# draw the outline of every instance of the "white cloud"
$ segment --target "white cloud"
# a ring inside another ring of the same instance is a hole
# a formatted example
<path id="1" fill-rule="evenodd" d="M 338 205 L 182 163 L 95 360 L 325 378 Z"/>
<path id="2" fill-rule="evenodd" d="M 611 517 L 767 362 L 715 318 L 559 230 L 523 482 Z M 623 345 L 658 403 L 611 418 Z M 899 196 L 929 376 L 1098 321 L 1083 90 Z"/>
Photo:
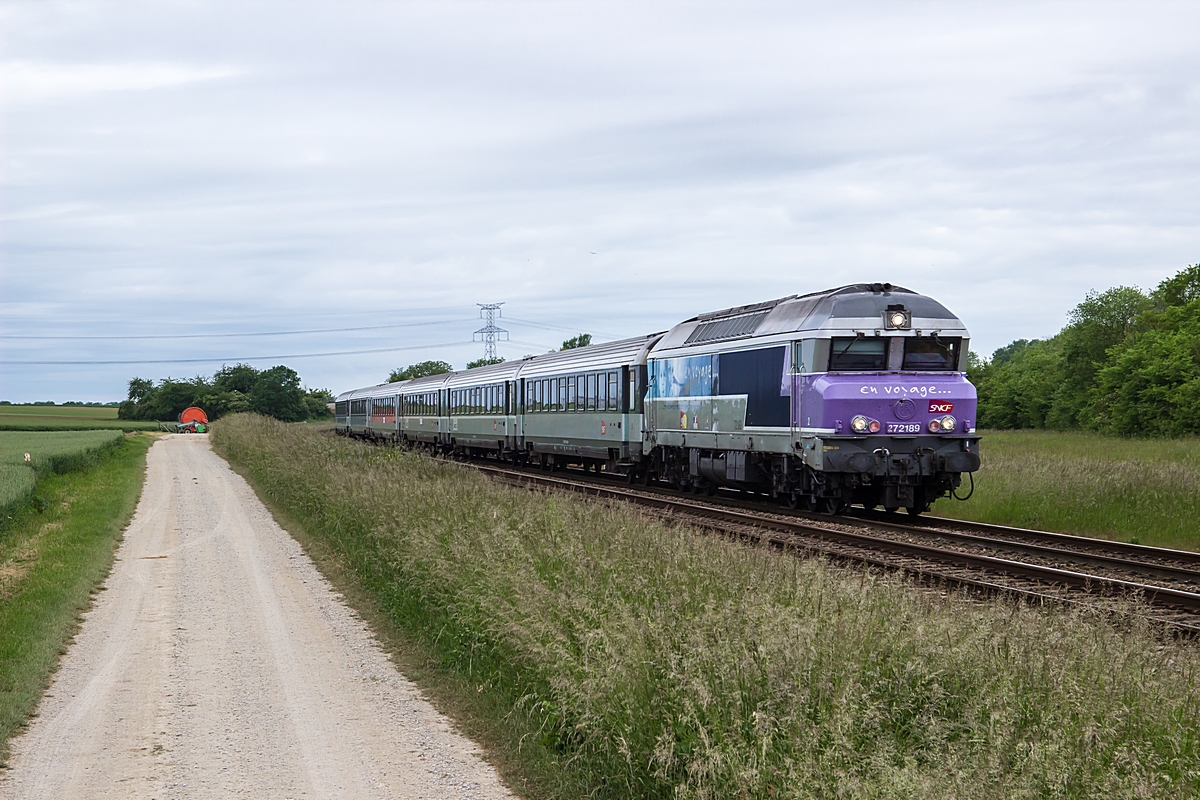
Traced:
<path id="1" fill-rule="evenodd" d="M 229 78 L 240 74 L 240 70 L 224 67 L 197 68 L 167 63 L 134 63 L 122 64 L 104 63 L 78 64 L 18 61 L 0 62 L 0 99 L 7 104 L 35 103 L 97 93 L 139 91 L 181 86 L 185 84 Z"/>

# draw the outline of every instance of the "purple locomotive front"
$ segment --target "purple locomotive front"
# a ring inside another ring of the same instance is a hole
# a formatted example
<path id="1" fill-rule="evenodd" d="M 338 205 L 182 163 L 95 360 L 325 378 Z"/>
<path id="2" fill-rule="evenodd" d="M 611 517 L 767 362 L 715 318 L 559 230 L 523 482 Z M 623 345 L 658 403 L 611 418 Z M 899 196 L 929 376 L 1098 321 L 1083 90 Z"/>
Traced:
<path id="1" fill-rule="evenodd" d="M 666 334 L 650 353 L 645 455 L 651 474 L 696 491 L 725 485 L 778 496 L 790 504 L 837 513 L 852 504 L 921 513 L 936 499 L 955 493 L 965 474 L 979 469 L 975 390 L 964 371 L 969 336 L 963 323 L 935 300 L 891 284 L 861 284 L 708 314 L 686 321 Z"/>

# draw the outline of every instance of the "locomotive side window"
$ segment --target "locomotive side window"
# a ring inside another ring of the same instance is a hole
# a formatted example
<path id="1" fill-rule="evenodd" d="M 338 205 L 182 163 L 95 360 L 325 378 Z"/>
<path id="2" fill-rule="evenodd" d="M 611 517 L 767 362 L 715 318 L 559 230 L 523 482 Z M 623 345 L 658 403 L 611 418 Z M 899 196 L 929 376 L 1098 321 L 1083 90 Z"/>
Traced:
<path id="1" fill-rule="evenodd" d="M 906 338 L 903 365 L 903 370 L 932 371 L 950 371 L 956 369 L 959 361 L 960 339 L 940 339 L 933 337 Z"/>
<path id="2" fill-rule="evenodd" d="M 865 338 L 832 338 L 829 371 L 880 371 L 886 369 L 886 354 L 887 340 L 881 337 Z"/>

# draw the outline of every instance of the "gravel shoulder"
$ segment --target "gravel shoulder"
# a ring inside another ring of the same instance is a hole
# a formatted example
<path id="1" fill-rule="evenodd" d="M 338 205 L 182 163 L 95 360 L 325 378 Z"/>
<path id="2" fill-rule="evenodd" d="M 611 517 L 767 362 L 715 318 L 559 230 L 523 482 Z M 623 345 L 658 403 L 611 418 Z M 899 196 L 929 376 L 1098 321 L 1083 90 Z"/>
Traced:
<path id="1" fill-rule="evenodd" d="M 394 667 L 362 621 L 347 608 L 294 540 L 280 528 L 243 479 L 210 450 L 206 436 L 168 435 L 150 449 L 144 492 L 109 577 L 27 732 L 13 742 L 11 767 L 0 780 L 0 798 L 488 798 L 511 797 L 473 743 L 461 736 Z"/>

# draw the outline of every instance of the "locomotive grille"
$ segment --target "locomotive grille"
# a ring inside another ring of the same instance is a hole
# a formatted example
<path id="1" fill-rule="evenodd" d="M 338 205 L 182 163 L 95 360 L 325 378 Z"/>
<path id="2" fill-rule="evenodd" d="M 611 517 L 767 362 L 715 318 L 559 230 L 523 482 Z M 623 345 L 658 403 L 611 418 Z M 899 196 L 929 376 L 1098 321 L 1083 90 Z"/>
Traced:
<path id="1" fill-rule="evenodd" d="M 769 312 L 759 313 L 718 320 L 702 324 L 696 327 L 685 342 L 684 346 L 740 337 L 754 333 Z"/>

